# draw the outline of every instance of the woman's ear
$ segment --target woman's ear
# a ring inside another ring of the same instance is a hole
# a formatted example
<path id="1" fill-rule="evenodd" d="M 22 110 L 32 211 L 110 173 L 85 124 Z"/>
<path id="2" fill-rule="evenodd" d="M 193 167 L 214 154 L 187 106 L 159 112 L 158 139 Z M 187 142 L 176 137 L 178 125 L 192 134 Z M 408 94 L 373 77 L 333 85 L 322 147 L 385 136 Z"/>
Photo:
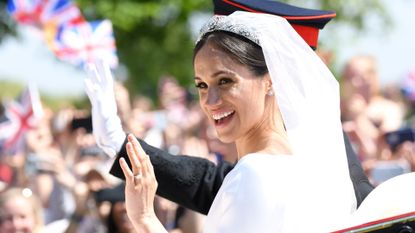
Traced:
<path id="1" fill-rule="evenodd" d="M 273 91 L 272 82 L 271 78 L 269 74 L 265 74 L 267 75 L 264 75 L 264 80 L 265 88 L 267 95 L 272 96 L 274 94 Z"/>

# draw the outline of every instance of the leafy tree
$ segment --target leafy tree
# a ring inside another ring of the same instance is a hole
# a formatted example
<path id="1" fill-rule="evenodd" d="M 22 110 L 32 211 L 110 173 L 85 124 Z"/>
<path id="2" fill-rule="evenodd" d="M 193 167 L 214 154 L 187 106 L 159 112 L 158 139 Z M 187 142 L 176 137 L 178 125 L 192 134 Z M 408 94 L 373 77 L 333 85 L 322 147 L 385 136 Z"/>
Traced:
<path id="1" fill-rule="evenodd" d="M 16 24 L 8 15 L 6 9 L 6 5 L 7 1 L 5 0 L 0 0 L 0 42 L 1 42 L 8 36 L 15 36 L 16 34 Z"/>
<path id="2" fill-rule="evenodd" d="M 173 75 L 183 84 L 188 83 L 192 76 L 192 49 L 194 44 L 189 27 L 189 17 L 196 11 L 208 11 L 211 6 L 211 2 L 207 0 L 132 0 L 118 1 L 104 0 L 96 1 L 78 0 L 79 5 L 88 20 L 107 18 L 111 20 L 114 27 L 117 44 L 118 54 L 121 61 L 127 67 L 129 74 L 129 78 L 127 82 L 129 88 L 134 92 L 140 91 L 153 97 L 157 97 L 157 84 L 160 76 L 167 75 Z"/>
<path id="3" fill-rule="evenodd" d="M 79 6 L 87 20 L 95 20 L 107 18 L 112 21 L 116 38 L 118 53 L 121 63 L 125 65 L 129 74 L 127 85 L 130 90 L 151 96 L 156 98 L 157 84 L 161 75 L 173 75 L 183 84 L 192 84 L 192 51 L 194 44 L 194 38 L 192 38 L 189 21 L 196 12 L 212 13 L 212 0 L 125 0 L 121 1 L 113 0 L 75 0 Z M 295 5 L 319 9 L 329 9 L 337 11 L 337 18 L 329 25 L 338 24 L 350 25 L 358 32 L 364 32 L 370 26 L 365 23 L 365 16 L 370 15 L 375 17 L 383 24 L 390 25 L 390 18 L 386 13 L 381 1 L 377 0 L 367 0 L 363 1 L 357 0 L 342 1 L 324 0 L 282 0 Z M 0 0 L 0 40 L 6 36 L 14 33 L 15 26 L 3 11 L 6 0 Z"/>

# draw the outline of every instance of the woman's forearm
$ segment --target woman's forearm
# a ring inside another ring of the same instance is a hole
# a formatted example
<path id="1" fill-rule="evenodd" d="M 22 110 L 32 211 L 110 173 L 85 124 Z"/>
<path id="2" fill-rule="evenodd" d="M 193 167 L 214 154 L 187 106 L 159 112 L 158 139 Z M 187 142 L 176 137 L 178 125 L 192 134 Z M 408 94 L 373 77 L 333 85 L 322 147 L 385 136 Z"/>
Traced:
<path id="1" fill-rule="evenodd" d="M 145 219 L 138 219 L 140 220 L 135 219 L 131 219 L 131 223 L 132 222 L 134 227 L 137 232 L 148 233 L 168 233 L 168 232 L 164 227 L 156 216 L 155 214 L 154 216 L 143 218 Z"/>

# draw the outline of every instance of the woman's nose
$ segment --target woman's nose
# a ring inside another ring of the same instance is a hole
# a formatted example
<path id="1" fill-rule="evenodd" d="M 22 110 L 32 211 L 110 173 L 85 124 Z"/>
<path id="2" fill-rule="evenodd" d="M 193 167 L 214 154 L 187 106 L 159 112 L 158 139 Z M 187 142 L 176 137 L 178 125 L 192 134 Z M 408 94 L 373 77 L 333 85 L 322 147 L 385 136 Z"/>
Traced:
<path id="1" fill-rule="evenodd" d="M 219 105 L 221 102 L 221 98 L 219 90 L 216 88 L 209 88 L 208 91 L 206 102 L 206 103 L 208 106 L 212 106 Z"/>

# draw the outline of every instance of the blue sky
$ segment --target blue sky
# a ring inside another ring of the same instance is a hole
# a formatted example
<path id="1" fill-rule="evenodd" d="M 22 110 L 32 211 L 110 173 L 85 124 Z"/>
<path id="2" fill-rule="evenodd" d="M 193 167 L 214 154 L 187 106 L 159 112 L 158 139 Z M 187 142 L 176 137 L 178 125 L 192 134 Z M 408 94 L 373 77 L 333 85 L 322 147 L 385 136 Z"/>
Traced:
<path id="1" fill-rule="evenodd" d="M 21 27 L 21 39 L 7 39 L 0 46 L 0 79 L 12 79 L 21 82 L 32 82 L 37 84 L 42 92 L 54 95 L 71 95 L 76 96 L 83 95 L 83 83 L 84 73 L 80 70 L 72 66 L 56 60 L 47 48 L 39 31 L 26 27 Z M 370 54 L 376 57 L 378 61 L 380 76 L 382 84 L 399 83 L 400 79 L 410 70 L 415 69 L 415 17 L 413 13 L 415 9 L 415 1 L 407 0 L 399 0 L 391 1 L 383 0 L 387 6 L 395 24 L 393 29 L 383 36 L 378 33 L 367 33 L 363 36 L 357 38 L 346 28 L 342 33 L 345 37 L 342 42 L 342 46 L 337 48 L 338 50 L 336 67 L 341 68 L 347 59 L 356 54 Z M 320 36 L 326 37 L 331 35 L 324 34 L 324 29 Z M 381 25 L 374 25 L 375 30 Z"/>

